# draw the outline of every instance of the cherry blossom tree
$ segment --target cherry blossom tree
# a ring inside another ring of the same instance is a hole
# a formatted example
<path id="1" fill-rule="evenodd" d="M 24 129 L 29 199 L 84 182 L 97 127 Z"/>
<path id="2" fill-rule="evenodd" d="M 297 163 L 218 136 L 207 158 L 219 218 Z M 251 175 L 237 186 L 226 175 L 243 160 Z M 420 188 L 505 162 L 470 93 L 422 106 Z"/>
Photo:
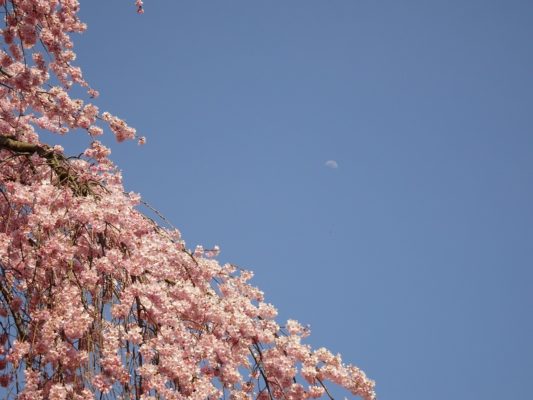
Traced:
<path id="1" fill-rule="evenodd" d="M 177 230 L 161 227 L 139 211 L 140 196 L 124 192 L 120 173 L 108 157 L 111 151 L 96 139 L 109 129 L 119 142 L 130 139 L 145 143 L 128 124 L 92 103 L 99 94 L 84 80 L 81 69 L 74 65 L 75 55 L 71 36 L 87 29 L 78 17 L 78 0 L 0 0 L 3 16 L 2 35 L 4 44 L 0 54 L 0 392 L 4 399 L 212 399 L 216 398 L 301 399 L 329 396 L 328 383 L 337 384 L 365 400 L 374 399 L 374 384 L 357 367 L 343 364 L 341 358 L 322 347 L 315 351 L 301 341 L 310 332 L 293 319 L 281 325 L 275 321 L 276 309 L 264 301 L 263 293 L 249 283 L 253 275 L 230 264 L 220 265 L 216 258 L 218 249 L 189 251 Z M 78 157 L 67 157 L 60 145 L 44 144 L 39 137 L 45 132 L 63 135 L 75 130 L 87 132 L 92 144 Z M 85 98 L 74 98 L 70 89 L 78 85 L 86 90 Z M 136 2 L 137 12 L 143 13 L 142 1 Z"/>

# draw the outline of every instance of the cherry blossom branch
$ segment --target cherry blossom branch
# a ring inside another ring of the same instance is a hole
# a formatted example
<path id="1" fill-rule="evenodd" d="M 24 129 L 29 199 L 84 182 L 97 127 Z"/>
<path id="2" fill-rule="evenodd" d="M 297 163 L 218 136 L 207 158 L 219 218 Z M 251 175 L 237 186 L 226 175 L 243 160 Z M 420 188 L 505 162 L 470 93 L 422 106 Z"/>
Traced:
<path id="1" fill-rule="evenodd" d="M 0 291 L 2 295 L 5 300 L 5 303 L 8 307 L 10 312 L 13 317 L 14 321 L 17 331 L 17 336 L 21 341 L 26 335 L 23 321 L 18 311 L 15 311 L 11 305 L 13 299 L 10 293 L 6 289 L 2 283 L 0 283 Z"/>
<path id="2" fill-rule="evenodd" d="M 0 136 L 0 149 L 5 149 L 10 151 L 19 155 L 29 155 L 36 154 L 45 159 L 47 164 L 49 165 L 59 178 L 59 184 L 65 184 L 73 190 L 76 195 L 87 196 L 94 193 L 91 186 L 97 183 L 91 181 L 80 183 L 78 176 L 72 173 L 68 160 L 65 156 L 58 152 L 53 148 L 47 145 L 41 145 L 20 141 L 12 137 L 6 136 Z"/>
<path id="3" fill-rule="evenodd" d="M 79 0 L 0 0 L 4 10 L 0 54 L 0 243 L 0 361 L 0 384 L 9 398 L 74 398 L 82 400 L 135 397 L 214 399 L 228 394 L 235 399 L 307 399 L 329 394 L 322 382 L 334 382 L 366 400 L 374 400 L 373 384 L 357 367 L 347 366 L 325 349 L 314 350 L 299 341 L 308 334 L 296 321 L 288 320 L 286 336 L 276 321 L 277 309 L 264 301 L 263 293 L 249 283 L 253 274 L 230 264 L 220 265 L 215 258 L 219 247 L 204 251 L 202 245 L 188 251 L 180 234 L 161 214 L 134 195 L 125 193 L 121 175 L 108 158 L 110 150 L 95 139 L 77 160 L 66 157 L 60 147 L 40 143 L 39 131 L 64 134 L 81 128 L 94 138 L 104 133 L 99 124 L 104 121 L 119 142 L 138 137 L 140 145 L 145 141 L 124 121 L 69 93 L 74 84 L 86 89 L 90 99 L 98 95 L 83 78 L 81 69 L 73 64 L 75 57 L 71 35 L 87 28 L 78 18 Z M 164 222 L 153 221 L 137 209 L 142 203 Z M 143 11 L 141 0 L 136 0 L 138 13 Z"/>

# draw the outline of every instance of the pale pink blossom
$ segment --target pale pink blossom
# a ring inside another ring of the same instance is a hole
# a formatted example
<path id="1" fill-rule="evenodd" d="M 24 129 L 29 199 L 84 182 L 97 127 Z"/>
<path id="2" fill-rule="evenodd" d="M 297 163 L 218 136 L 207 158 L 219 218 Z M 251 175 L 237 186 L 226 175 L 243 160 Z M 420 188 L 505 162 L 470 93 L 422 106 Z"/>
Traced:
<path id="1" fill-rule="evenodd" d="M 0 267 L 4 292 L 0 298 L 0 383 L 9 400 L 66 399 L 87 400 L 104 395 L 127 398 L 183 400 L 204 400 L 208 398 L 269 399 L 268 385 L 274 398 L 297 400 L 323 396 L 322 383 L 335 383 L 366 400 L 374 399 L 374 383 L 357 367 L 344 364 L 341 358 L 322 347 L 315 351 L 302 341 L 310 331 L 293 319 L 281 326 L 276 322 L 277 308 L 266 302 L 264 293 L 252 284 L 253 273 L 216 260 L 221 248 L 198 246 L 191 252 L 177 229 L 164 229 L 139 211 L 140 195 L 125 192 L 120 171 L 110 162 L 110 149 L 95 139 L 109 129 L 119 142 L 131 139 L 146 143 L 125 121 L 86 101 L 99 95 L 85 80 L 77 62 L 72 36 L 87 29 L 78 16 L 78 0 L 0 0 L 4 10 L 0 56 L 0 159 Z M 79 157 L 68 158 L 61 146 L 43 144 L 42 133 L 65 134 L 78 131 L 88 132 L 92 141 Z M 88 94 L 78 98 L 72 88 L 81 88 Z M 136 0 L 137 12 L 143 12 L 143 1 Z M 21 152 L 10 141 L 26 146 Z"/>

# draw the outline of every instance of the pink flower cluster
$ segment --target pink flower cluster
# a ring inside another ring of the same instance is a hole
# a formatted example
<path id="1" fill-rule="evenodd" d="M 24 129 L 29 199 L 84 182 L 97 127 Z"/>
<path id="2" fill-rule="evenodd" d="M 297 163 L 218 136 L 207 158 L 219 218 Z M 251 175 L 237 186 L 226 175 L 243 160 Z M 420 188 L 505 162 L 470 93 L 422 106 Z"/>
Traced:
<path id="1" fill-rule="evenodd" d="M 70 34 L 86 29 L 76 16 L 80 6 L 77 0 L 0 0 L 5 9 L 3 36 L 5 51 L 0 51 L 0 247 L 0 390 L 10 400 L 65 399 L 86 400 L 96 398 L 201 400 L 227 397 L 234 399 L 305 399 L 322 397 L 329 381 L 366 400 L 374 400 L 374 384 L 359 368 L 342 363 L 341 357 L 323 349 L 315 350 L 301 342 L 310 332 L 294 319 L 281 326 L 276 322 L 277 308 L 266 302 L 262 291 L 250 284 L 253 274 L 216 260 L 220 248 L 188 250 L 178 231 L 162 228 L 139 212 L 140 196 L 124 192 L 121 176 L 109 159 L 110 150 L 95 139 L 79 159 L 66 159 L 60 146 L 46 146 L 41 142 L 36 128 L 62 134 L 79 128 L 94 136 L 100 135 L 99 118 L 106 123 L 119 141 L 136 138 L 135 130 L 120 119 L 80 99 L 70 98 L 69 89 L 74 83 L 86 87 L 80 69 L 72 65 L 75 57 Z M 93 98 L 97 93 L 88 88 L 88 95 Z M 44 49 L 52 61 L 45 61 Z M 62 85 L 54 86 L 52 76 Z M 135 2 L 141 12 L 142 1 Z"/>
<path id="2" fill-rule="evenodd" d="M 141 0 L 136 0 L 135 4 L 136 4 L 137 9 L 137 13 L 141 14 L 144 13 L 143 5 L 143 1 Z"/>
<path id="3" fill-rule="evenodd" d="M 119 141 L 135 138 L 135 131 L 118 118 L 107 114 L 100 115 L 98 108 L 91 104 L 84 104 L 83 100 L 70 97 L 69 91 L 74 84 L 85 87 L 90 98 L 98 97 L 98 92 L 90 87 L 83 77 L 81 69 L 73 64 L 76 58 L 70 34 L 83 32 L 87 26 L 78 19 L 79 4 L 78 0 L 12 0 L 2 2 L 4 13 L 4 27 L 1 31 L 5 50 L 0 50 L 0 102 L 1 107 L 0 130 L 1 134 L 27 140 L 27 135 L 35 135 L 34 128 L 38 127 L 47 131 L 64 134 L 74 129 L 84 129 L 92 136 L 102 135 L 102 128 L 95 124 L 98 118 L 107 123 Z M 142 12 L 142 2 L 138 1 L 137 6 Z"/>
<path id="4" fill-rule="evenodd" d="M 115 134 L 117 141 L 121 142 L 127 139 L 133 139 L 136 137 L 136 133 L 135 129 L 130 127 L 122 120 L 108 113 L 107 111 L 102 114 L 102 119 L 108 123 L 113 133 Z"/>
<path id="5" fill-rule="evenodd" d="M 189 253 L 177 233 L 160 228 L 136 210 L 138 196 L 125 194 L 118 175 L 110 163 L 101 163 L 96 169 L 83 160 L 71 166 L 77 175 L 99 183 L 93 196 L 75 196 L 70 189 L 50 179 L 50 168 L 44 163 L 29 165 L 19 157 L 1 164 L 0 185 L 3 195 L 0 199 L 0 263 L 5 277 L 1 283 L 11 295 L 11 302 L 1 304 L 6 311 L 2 320 L 16 321 L 20 316 L 23 334 L 19 340 L 15 331 L 4 331 L 10 338 L 3 346 L 12 385 L 18 380 L 20 368 L 40 362 L 44 368 L 32 372 L 34 386 L 26 385 L 20 395 L 33 399 L 67 395 L 82 399 L 88 393 L 113 393 L 117 396 L 130 390 L 146 396 L 155 395 L 170 399 L 223 397 L 224 393 L 237 398 L 280 398 L 301 399 L 321 397 L 324 393 L 323 384 L 330 381 L 367 400 L 374 399 L 373 384 L 358 368 L 343 364 L 341 358 L 324 349 L 314 350 L 301 342 L 309 331 L 295 320 L 289 320 L 283 328 L 276 323 L 277 309 L 264 301 L 264 294 L 249 283 L 253 273 L 238 270 L 232 265 L 221 265 L 202 249 Z M 86 154 L 105 159 L 105 151 L 95 145 Z"/>

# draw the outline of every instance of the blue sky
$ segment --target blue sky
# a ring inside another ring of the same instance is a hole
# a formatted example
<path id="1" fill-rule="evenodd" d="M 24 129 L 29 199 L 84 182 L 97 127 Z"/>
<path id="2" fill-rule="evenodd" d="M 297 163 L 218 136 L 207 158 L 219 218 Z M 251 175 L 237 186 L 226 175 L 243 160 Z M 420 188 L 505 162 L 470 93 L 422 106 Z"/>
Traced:
<path id="1" fill-rule="evenodd" d="M 529 400 L 533 391 L 533 269 L 533 111 L 532 1 L 295 0 L 282 2 L 240 0 L 222 1 L 145 1 L 146 14 L 137 16 L 132 1 L 81 1 L 82 15 L 90 29 L 77 40 L 78 60 L 88 80 L 102 93 L 96 104 L 122 117 L 149 139 L 146 146 L 112 143 L 114 161 L 123 169 L 127 188 L 138 192 L 180 229 L 190 247 L 221 245 L 221 258 L 257 272 L 254 281 L 280 310 L 280 319 L 294 318 L 312 326 L 311 345 L 328 347 L 364 369 L 377 383 L 378 397 L 383 400 L 505 399 Z M 77 154 L 88 139 L 81 135 L 66 140 L 66 149 Z M 327 160 L 336 160 L 338 168 L 325 167 Z"/>

